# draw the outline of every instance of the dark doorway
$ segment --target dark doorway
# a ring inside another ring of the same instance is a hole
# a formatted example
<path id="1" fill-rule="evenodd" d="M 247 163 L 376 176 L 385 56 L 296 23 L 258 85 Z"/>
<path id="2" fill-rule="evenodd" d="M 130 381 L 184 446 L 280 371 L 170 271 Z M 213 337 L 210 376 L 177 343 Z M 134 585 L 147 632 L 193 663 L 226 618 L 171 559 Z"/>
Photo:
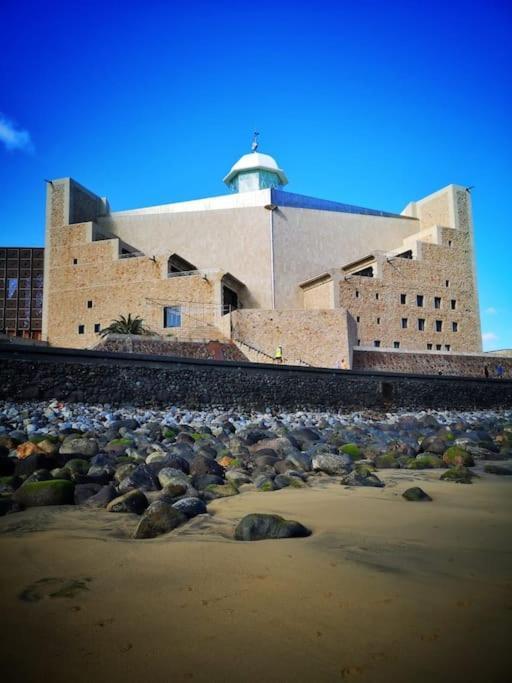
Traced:
<path id="1" fill-rule="evenodd" d="M 223 284 L 222 291 L 222 300 L 223 308 L 222 313 L 225 314 L 231 311 L 239 308 L 239 304 L 238 295 L 235 291 L 224 285 Z"/>

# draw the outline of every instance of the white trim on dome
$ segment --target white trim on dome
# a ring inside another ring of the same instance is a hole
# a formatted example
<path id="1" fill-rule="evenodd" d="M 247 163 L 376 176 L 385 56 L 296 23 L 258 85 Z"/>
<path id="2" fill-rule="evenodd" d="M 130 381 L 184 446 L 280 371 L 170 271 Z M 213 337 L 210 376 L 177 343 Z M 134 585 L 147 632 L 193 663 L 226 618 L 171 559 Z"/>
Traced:
<path id="1" fill-rule="evenodd" d="M 223 182 L 228 184 L 232 181 L 234 177 L 240 173 L 260 170 L 275 173 L 278 177 L 281 184 L 285 186 L 288 182 L 287 176 L 282 169 L 278 167 L 277 162 L 269 155 L 257 152 L 253 152 L 244 155 L 233 165 L 229 173 L 224 177 Z"/>

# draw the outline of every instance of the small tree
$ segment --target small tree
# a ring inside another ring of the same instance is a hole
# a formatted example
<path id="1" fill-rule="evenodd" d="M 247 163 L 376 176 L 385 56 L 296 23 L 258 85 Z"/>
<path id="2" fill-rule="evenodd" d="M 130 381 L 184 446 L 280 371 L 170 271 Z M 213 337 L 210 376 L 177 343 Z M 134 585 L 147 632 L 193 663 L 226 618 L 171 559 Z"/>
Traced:
<path id="1" fill-rule="evenodd" d="M 118 319 L 112 320 L 111 324 L 100 331 L 99 334 L 103 337 L 109 334 L 134 335 L 141 335 L 150 334 L 150 332 L 143 324 L 143 319 L 138 316 L 131 317 L 131 313 L 126 316 L 120 315 Z"/>

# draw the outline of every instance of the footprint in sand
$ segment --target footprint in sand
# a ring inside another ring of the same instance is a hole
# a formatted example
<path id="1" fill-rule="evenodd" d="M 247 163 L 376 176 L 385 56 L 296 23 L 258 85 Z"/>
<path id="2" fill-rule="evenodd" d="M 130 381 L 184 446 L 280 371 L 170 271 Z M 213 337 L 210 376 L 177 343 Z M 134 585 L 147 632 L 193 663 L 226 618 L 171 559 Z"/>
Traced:
<path id="1" fill-rule="evenodd" d="M 343 680 L 350 680 L 363 674 L 364 670 L 363 667 L 355 666 L 350 666 L 342 669 L 340 673 Z"/>
<path id="2" fill-rule="evenodd" d="M 26 602 L 37 602 L 43 599 L 50 598 L 74 598 L 82 592 L 90 590 L 87 584 L 93 580 L 89 577 L 83 577 L 79 579 L 70 579 L 50 577 L 43 578 L 28 586 L 18 595 L 19 599 Z"/>

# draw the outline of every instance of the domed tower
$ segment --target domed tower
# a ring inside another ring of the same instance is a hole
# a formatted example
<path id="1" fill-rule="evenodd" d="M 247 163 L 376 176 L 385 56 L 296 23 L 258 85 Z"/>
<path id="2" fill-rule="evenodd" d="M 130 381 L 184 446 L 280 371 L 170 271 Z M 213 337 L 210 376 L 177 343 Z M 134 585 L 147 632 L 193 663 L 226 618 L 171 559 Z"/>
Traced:
<path id="1" fill-rule="evenodd" d="M 283 170 L 279 168 L 277 162 L 269 155 L 258 152 L 257 132 L 255 136 L 252 146 L 252 152 L 244 155 L 235 163 L 228 174 L 224 177 L 224 183 L 231 189 L 236 192 L 254 191 L 269 188 L 277 188 L 282 187 L 288 183 L 287 178 Z"/>

